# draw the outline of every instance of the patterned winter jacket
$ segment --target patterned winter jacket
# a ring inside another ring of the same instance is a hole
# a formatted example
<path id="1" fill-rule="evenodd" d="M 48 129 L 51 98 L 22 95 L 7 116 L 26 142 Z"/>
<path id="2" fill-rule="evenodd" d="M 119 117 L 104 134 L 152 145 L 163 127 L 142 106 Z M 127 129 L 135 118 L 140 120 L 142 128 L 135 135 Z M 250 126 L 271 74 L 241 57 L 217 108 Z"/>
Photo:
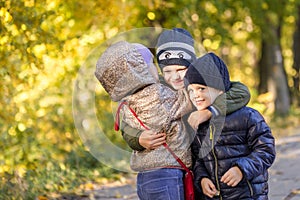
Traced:
<path id="1" fill-rule="evenodd" d="M 192 105 L 185 90 L 176 92 L 168 87 L 157 82 L 150 74 L 147 66 L 142 57 L 130 43 L 122 41 L 112 45 L 102 54 L 97 63 L 95 75 L 109 95 L 113 101 L 126 101 L 130 107 L 134 110 L 140 120 L 149 128 L 157 132 L 163 131 L 167 133 L 166 141 L 169 146 L 180 159 L 189 167 L 191 166 L 191 153 L 190 148 L 191 140 L 181 120 L 182 116 L 191 111 Z M 131 168 L 136 171 L 143 171 L 157 168 L 176 167 L 181 167 L 168 151 L 162 146 L 154 150 L 133 151 L 131 158 Z M 129 110 L 127 106 L 124 106 L 121 112 L 124 121 L 132 127 L 145 130 L 134 116 Z"/>
<path id="2" fill-rule="evenodd" d="M 195 186 L 201 193 L 201 187 L 200 182 L 202 178 L 206 177 L 212 180 L 217 189 L 220 191 L 220 195 L 212 199 L 235 200 L 239 199 L 256 200 L 264 200 L 268 199 L 268 169 L 274 161 L 275 157 L 275 149 L 274 138 L 271 133 L 270 129 L 261 115 L 255 110 L 249 107 L 245 107 L 223 118 L 212 119 L 212 120 L 199 126 L 197 134 L 192 145 L 192 151 L 195 158 L 195 163 L 193 169 L 195 176 Z M 225 172 L 234 166 L 238 166 L 243 174 L 243 178 L 237 186 L 233 187 L 228 186 L 220 181 Z M 206 199 L 211 199 L 206 196 Z"/>

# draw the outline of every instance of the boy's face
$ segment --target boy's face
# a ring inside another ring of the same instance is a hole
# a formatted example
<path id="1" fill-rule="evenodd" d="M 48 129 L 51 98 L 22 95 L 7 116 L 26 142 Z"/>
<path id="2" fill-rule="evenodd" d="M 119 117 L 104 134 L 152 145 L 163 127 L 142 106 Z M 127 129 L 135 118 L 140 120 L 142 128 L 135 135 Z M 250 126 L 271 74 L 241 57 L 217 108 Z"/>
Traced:
<path id="1" fill-rule="evenodd" d="M 184 88 L 184 81 L 183 79 L 187 70 L 187 68 L 186 66 L 176 65 L 167 65 L 169 66 L 165 66 L 162 71 L 163 71 L 163 75 L 165 80 L 167 84 L 171 86 L 176 90 L 178 90 Z"/>
<path id="2" fill-rule="evenodd" d="M 219 95 L 223 93 L 221 90 L 216 90 L 218 89 L 213 88 L 198 84 L 192 84 L 188 85 L 188 91 L 190 98 L 190 99 L 194 105 L 197 109 L 197 110 L 201 110 L 205 109 L 212 104 Z"/>

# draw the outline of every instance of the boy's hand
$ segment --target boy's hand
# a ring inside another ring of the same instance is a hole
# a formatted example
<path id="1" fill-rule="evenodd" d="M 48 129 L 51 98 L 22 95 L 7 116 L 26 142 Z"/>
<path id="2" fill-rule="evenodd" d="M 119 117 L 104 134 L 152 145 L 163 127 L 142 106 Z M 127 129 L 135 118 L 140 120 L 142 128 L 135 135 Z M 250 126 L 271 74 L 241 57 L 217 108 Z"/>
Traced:
<path id="1" fill-rule="evenodd" d="M 156 133 L 151 130 L 146 130 L 142 132 L 139 138 L 139 141 L 140 145 L 149 150 L 151 150 L 155 149 L 161 145 L 166 142 L 166 134 L 164 133 Z"/>
<path id="2" fill-rule="evenodd" d="M 217 190 L 215 186 L 211 180 L 207 178 L 203 178 L 201 181 L 201 185 L 203 193 L 204 194 L 209 197 L 212 198 L 215 196 L 218 196 L 219 195 L 219 191 Z"/>
<path id="3" fill-rule="evenodd" d="M 210 119 L 212 115 L 212 113 L 207 109 L 203 109 L 205 110 L 198 110 L 191 113 L 188 119 L 188 122 L 190 125 L 194 130 L 197 130 L 199 125 L 200 124 Z"/>
<path id="4" fill-rule="evenodd" d="M 243 175 L 240 169 L 236 166 L 235 166 L 231 168 L 221 177 L 221 182 L 225 183 L 229 186 L 235 187 L 233 186 L 235 186 L 242 180 L 243 176 Z"/>

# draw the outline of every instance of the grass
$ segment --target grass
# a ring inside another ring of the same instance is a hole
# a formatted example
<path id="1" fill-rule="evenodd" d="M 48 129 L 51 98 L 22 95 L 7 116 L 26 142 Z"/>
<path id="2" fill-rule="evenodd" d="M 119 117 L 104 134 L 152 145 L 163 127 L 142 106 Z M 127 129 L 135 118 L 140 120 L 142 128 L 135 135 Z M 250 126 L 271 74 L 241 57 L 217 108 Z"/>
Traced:
<path id="1" fill-rule="evenodd" d="M 47 167 L 40 167 L 33 169 L 28 169 L 25 171 L 15 169 L 2 175 L 0 180 L 0 200 L 31 200 L 35 199 L 39 200 L 58 199 L 62 199 L 63 194 L 72 194 L 78 196 L 84 196 L 87 190 L 93 189 L 94 185 L 101 185 L 106 184 L 111 181 L 120 180 L 124 175 L 117 171 L 101 164 L 101 163 L 91 166 L 86 163 L 83 165 L 76 166 L 53 162 L 48 162 Z"/>

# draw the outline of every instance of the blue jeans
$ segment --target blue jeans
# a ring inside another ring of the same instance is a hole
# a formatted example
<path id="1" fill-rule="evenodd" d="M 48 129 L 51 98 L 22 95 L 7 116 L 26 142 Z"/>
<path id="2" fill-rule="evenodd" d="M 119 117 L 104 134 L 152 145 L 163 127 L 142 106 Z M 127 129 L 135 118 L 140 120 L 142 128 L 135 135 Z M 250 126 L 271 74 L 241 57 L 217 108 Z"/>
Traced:
<path id="1" fill-rule="evenodd" d="M 137 191 L 138 197 L 142 200 L 184 200 L 184 194 L 183 179 L 184 173 L 181 169 L 167 168 L 164 168 L 151 171 L 139 172 L 137 176 Z"/>

